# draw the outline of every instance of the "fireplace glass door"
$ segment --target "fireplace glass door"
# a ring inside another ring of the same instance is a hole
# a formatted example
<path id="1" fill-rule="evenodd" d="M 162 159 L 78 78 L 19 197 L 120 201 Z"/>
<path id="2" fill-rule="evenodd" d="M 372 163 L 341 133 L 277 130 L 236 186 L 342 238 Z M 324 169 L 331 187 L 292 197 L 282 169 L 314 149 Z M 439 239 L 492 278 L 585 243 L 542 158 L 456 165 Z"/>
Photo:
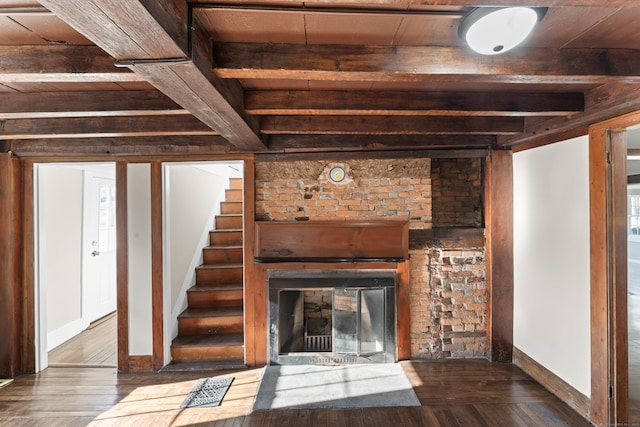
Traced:
<path id="1" fill-rule="evenodd" d="M 333 352 L 359 356 L 384 352 L 385 328 L 385 288 L 334 288 L 333 293 Z"/>

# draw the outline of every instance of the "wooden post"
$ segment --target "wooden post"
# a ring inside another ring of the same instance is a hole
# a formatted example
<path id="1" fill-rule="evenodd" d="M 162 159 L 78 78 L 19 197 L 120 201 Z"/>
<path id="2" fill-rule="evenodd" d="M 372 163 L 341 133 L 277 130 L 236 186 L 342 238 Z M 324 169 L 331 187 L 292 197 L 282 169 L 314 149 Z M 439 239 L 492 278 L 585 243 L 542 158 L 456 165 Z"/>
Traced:
<path id="1" fill-rule="evenodd" d="M 163 290 L 163 196 L 162 163 L 154 160 L 151 164 L 151 208 L 152 280 L 152 345 L 153 349 L 152 360 L 153 370 L 160 370 L 164 365 L 164 357 Z"/>
<path id="2" fill-rule="evenodd" d="M 36 368 L 35 305 L 35 272 L 34 268 L 35 250 L 34 235 L 35 231 L 34 192 L 34 161 L 27 160 L 22 162 L 22 206 L 21 210 L 22 224 L 22 264 L 21 307 L 22 311 L 21 338 L 21 359 L 20 374 L 34 373 Z"/>
<path id="3" fill-rule="evenodd" d="M 117 337 L 118 368 L 120 372 L 129 372 L 129 361 L 128 292 L 128 237 L 127 214 L 128 210 L 127 195 L 127 170 L 128 162 L 119 160 L 116 164 L 116 219 L 117 227 L 116 229 L 117 239 L 117 326 L 118 330 Z"/>
<path id="4" fill-rule="evenodd" d="M 488 348 L 491 360 L 495 362 L 511 362 L 513 355 L 513 313 L 514 299 L 513 242 L 513 167 L 511 151 L 492 151 L 487 160 L 485 183 L 485 213 L 487 244 L 487 280 L 489 312 L 487 329 L 488 337 Z"/>
<path id="5" fill-rule="evenodd" d="M 0 153 L 0 332 L 4 341 L 0 348 L 0 377 L 12 378 L 20 373 L 21 327 L 22 312 L 21 307 L 22 263 L 22 225 L 20 212 L 22 207 L 21 198 L 21 165 L 19 160 L 15 158 L 9 153 Z"/>

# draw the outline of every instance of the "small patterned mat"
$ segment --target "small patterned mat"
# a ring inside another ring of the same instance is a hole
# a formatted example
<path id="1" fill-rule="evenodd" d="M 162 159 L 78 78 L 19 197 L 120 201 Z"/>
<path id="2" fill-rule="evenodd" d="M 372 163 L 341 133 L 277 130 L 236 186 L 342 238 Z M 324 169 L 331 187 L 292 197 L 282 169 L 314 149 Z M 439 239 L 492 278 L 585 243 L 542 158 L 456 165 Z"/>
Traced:
<path id="1" fill-rule="evenodd" d="M 222 377 L 218 378 L 208 378 L 199 380 L 192 390 L 180 406 L 180 408 L 213 407 L 219 406 L 234 378 L 235 377 Z"/>

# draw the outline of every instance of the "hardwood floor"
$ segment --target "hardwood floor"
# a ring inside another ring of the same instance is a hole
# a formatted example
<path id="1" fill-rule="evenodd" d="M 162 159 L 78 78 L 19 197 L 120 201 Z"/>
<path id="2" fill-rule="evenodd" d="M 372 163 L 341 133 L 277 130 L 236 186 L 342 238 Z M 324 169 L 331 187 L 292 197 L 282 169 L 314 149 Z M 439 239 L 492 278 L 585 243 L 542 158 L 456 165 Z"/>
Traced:
<path id="1" fill-rule="evenodd" d="M 117 367 L 117 327 L 116 316 L 115 313 L 100 321 L 80 334 L 59 346 L 51 350 L 48 354 L 49 366 L 54 367 L 58 366 L 113 367 Z"/>
<path id="2" fill-rule="evenodd" d="M 197 425 L 228 426 L 367 426 L 488 426 L 587 426 L 591 425 L 514 365 L 462 360 L 458 361 L 409 361 L 401 363 L 421 402 L 422 407 L 250 411 L 262 373 L 262 368 L 231 371 L 139 373 L 135 374 L 117 374 L 115 369 L 95 368 L 50 368 L 36 375 L 19 377 L 11 385 L 0 389 L 0 426 L 94 426 L 113 425 L 174 426 Z M 201 409 L 179 409 L 180 404 L 199 378 L 230 375 L 236 377 L 220 407 Z"/>

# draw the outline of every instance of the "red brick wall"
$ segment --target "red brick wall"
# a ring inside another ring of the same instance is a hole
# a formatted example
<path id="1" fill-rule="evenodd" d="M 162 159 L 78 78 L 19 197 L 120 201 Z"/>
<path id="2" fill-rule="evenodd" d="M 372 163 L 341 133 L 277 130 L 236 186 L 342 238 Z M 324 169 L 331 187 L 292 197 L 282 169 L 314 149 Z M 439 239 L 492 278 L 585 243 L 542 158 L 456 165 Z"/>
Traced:
<path id="1" fill-rule="evenodd" d="M 338 162 L 326 161 L 285 161 L 256 163 L 256 220 L 276 221 L 287 220 L 363 219 L 381 217 L 398 217 L 410 220 L 410 229 L 428 229 L 434 226 L 481 226 L 482 198 L 481 161 L 477 159 L 369 159 Z M 458 248 L 436 249 L 428 248 L 410 250 L 411 336 L 411 358 L 457 358 L 486 356 L 485 336 L 486 332 L 486 296 L 484 248 Z M 343 167 L 347 173 L 345 180 L 339 183 L 330 182 L 328 171 L 335 165 Z M 438 213 L 438 221 L 432 221 L 432 213 Z"/>
<path id="2" fill-rule="evenodd" d="M 411 337 L 411 357 L 422 358 L 469 358 L 486 357 L 486 313 L 487 309 L 485 253 L 484 248 L 468 249 L 433 249 L 413 250 L 411 262 L 411 314 L 412 318 Z"/>
<path id="3" fill-rule="evenodd" d="M 291 162 L 272 162 L 256 163 L 256 220 L 295 220 L 360 219 L 383 217 L 405 218 L 410 220 L 410 228 L 431 228 L 431 159 L 380 159 L 378 160 L 354 160 L 346 162 L 305 161 Z M 333 183 L 328 176 L 329 169 L 337 164 L 346 170 L 346 177 L 341 183 Z"/>
<path id="4" fill-rule="evenodd" d="M 482 159 L 474 158 L 440 158 L 432 160 L 433 214 L 433 227 L 483 227 L 483 216 Z"/>

